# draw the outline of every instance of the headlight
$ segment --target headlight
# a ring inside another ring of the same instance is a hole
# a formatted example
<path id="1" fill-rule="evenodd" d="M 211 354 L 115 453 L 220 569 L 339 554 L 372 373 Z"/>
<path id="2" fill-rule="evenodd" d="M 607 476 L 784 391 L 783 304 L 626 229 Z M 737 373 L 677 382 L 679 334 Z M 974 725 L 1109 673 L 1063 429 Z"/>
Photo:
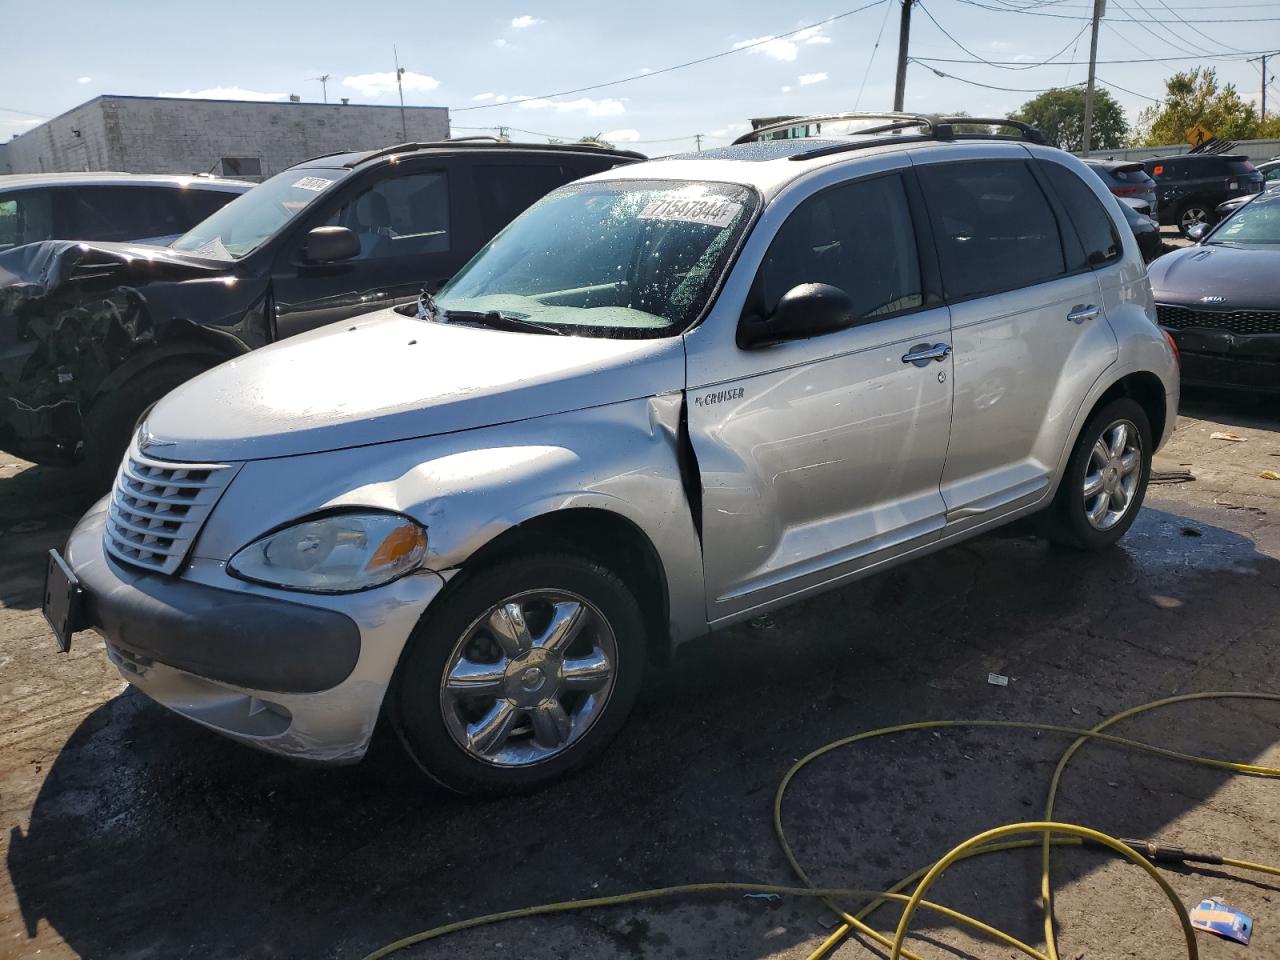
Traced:
<path id="1" fill-rule="evenodd" d="M 242 578 L 282 588 L 321 593 L 351 592 L 384 584 L 412 570 L 421 562 L 427 550 L 427 534 L 423 527 L 407 517 L 381 512 L 359 513 L 336 513 L 301 522 L 265 536 L 237 552 L 228 563 L 230 572 Z"/>

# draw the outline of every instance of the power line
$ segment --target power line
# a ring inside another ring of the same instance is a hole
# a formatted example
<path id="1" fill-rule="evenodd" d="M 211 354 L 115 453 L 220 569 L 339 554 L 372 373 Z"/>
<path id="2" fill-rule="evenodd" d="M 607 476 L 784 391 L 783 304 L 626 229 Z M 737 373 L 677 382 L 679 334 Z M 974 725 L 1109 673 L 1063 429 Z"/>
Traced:
<path id="1" fill-rule="evenodd" d="M 887 23 L 892 7 L 892 3 L 886 3 L 884 15 L 872 50 L 855 100 L 853 110 L 857 111 L 862 96 Z"/>
<path id="2" fill-rule="evenodd" d="M 967 47 L 941 25 L 921 0 L 917 0 L 917 5 L 933 23 L 949 40 L 963 51 L 986 65 L 1011 70 L 1024 70 L 1047 65 L 1066 52 L 1068 48 L 1073 46 L 1088 28 L 1088 23 L 1060 50 L 1044 61 L 1016 66 L 1011 66 L 991 61 L 983 57 Z"/>
<path id="3" fill-rule="evenodd" d="M 1131 11 L 1117 3 L 1116 7 L 1135 24 L 1159 41 L 1183 53 L 1195 56 L 1196 52 L 1163 37 L 1156 33 L 1150 26 L 1134 17 Z M 1152 15 L 1138 4 L 1148 18 L 1159 25 L 1163 25 L 1150 16 Z"/>
<path id="4" fill-rule="evenodd" d="M 1240 49 L 1224 43 L 1210 36 L 1195 26 L 1189 23 L 1172 7 L 1164 0 L 1160 0 L 1162 6 L 1164 6 L 1176 19 L 1185 24 L 1194 32 L 1205 39 L 1224 49 L 1237 53 L 1244 53 Z"/>
<path id="5" fill-rule="evenodd" d="M 1099 76 L 1095 78 L 1105 86 L 1116 89 L 1121 91 L 1155 103 L 1163 103 L 1162 99 L 1154 98 L 1107 81 Z"/>
<path id="6" fill-rule="evenodd" d="M 797 28 L 787 32 L 762 38 L 758 40 L 705 56 L 659 69 L 618 79 L 535 96 L 522 97 L 498 103 L 490 103 L 451 108 L 454 113 L 485 109 L 536 100 L 544 100 L 602 89 L 642 79 L 650 78 L 732 55 L 772 42 L 790 37 L 843 19 L 885 3 L 890 0 L 874 0 L 864 5 Z"/>
<path id="7" fill-rule="evenodd" d="M 1060 87 L 1040 88 L 1023 88 L 989 85 L 951 74 L 938 69 L 924 62 L 922 58 L 908 57 L 910 61 L 916 62 L 940 77 L 951 79 L 977 87 L 999 91 L 1034 93 L 1042 93 L 1057 89 L 1064 89 Z M 1083 85 L 1078 83 L 1069 86 L 1076 87 Z"/>
<path id="8" fill-rule="evenodd" d="M 1005 6 L 993 6 L 980 0 L 959 0 L 959 2 L 975 7 L 994 12 L 1018 14 L 1072 20 L 1091 20 L 1091 17 L 1045 12 Z M 1219 18 L 1188 20 L 1182 21 L 1188 24 L 1197 23 L 1239 24 L 1246 23 L 1280 22 L 1280 16 L 1275 17 L 1245 18 Z"/>
<path id="9" fill-rule="evenodd" d="M 14 108 L 0 107 L 0 112 L 12 113 L 44 120 L 51 119 L 46 115 L 39 114 Z"/>
<path id="10" fill-rule="evenodd" d="M 1121 64 L 1175 62 L 1193 59 L 1216 59 L 1242 62 L 1242 55 L 1232 54 L 1211 54 L 1201 53 L 1196 55 L 1160 57 L 1151 57 L 1097 60 L 1097 64 Z M 956 63 L 983 63 L 994 66 L 1017 66 L 1023 61 L 993 61 L 925 56 L 913 57 L 914 60 L 927 62 Z M 1068 66 L 1087 65 L 1088 61 L 1055 61 L 1044 65 L 1053 66 Z M 1261 55 L 1272 51 L 1243 51 L 1242 53 Z"/>

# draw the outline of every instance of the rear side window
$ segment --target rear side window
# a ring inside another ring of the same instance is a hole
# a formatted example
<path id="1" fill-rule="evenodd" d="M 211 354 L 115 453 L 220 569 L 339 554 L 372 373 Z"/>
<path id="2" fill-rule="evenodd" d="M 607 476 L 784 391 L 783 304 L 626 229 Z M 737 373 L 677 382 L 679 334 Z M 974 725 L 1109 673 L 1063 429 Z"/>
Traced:
<path id="1" fill-rule="evenodd" d="M 1092 190 L 1072 171 L 1056 163 L 1044 162 L 1041 167 L 1066 210 L 1084 247 L 1087 261 L 1090 266 L 1097 266 L 1120 259 L 1122 250 L 1121 240 L 1112 219 Z"/>
<path id="2" fill-rule="evenodd" d="M 53 225 L 51 196 L 48 190 L 30 190 L 0 196 L 0 250 L 55 237 Z"/>
<path id="3" fill-rule="evenodd" d="M 1065 273 L 1065 258 L 1056 218 L 1041 188 L 1025 161 L 1012 160 L 948 163 L 919 167 L 918 174 L 928 205 L 947 296 L 951 299 L 963 299 L 1042 283 Z"/>
<path id="4" fill-rule="evenodd" d="M 923 300 L 918 250 L 905 191 L 900 176 L 894 175 L 856 182 L 829 189 L 806 200 L 789 216 L 772 241 L 758 274 L 755 292 L 759 309 L 767 316 L 772 313 L 781 297 L 795 286 L 807 283 L 826 283 L 844 290 L 853 301 L 855 316 L 861 319 L 877 318 L 921 307 Z"/>
<path id="5" fill-rule="evenodd" d="M 553 189 L 577 178 L 577 173 L 558 164 L 535 164 L 478 164 L 473 167 L 477 199 L 483 223 L 488 232 L 495 234 L 536 201 Z"/>

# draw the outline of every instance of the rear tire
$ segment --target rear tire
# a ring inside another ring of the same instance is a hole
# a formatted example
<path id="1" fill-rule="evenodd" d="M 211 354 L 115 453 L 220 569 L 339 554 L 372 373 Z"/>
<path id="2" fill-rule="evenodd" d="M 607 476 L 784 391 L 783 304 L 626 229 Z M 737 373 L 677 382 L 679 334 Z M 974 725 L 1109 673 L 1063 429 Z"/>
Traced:
<path id="1" fill-rule="evenodd" d="M 1179 208 L 1176 217 L 1176 221 L 1180 234 L 1187 238 L 1190 227 L 1198 223 L 1209 225 L 1214 223 L 1214 211 L 1206 205 L 1198 202 L 1190 202 Z"/>
<path id="2" fill-rule="evenodd" d="M 464 570 L 429 610 L 410 637 L 392 685 L 389 716 L 406 751 L 421 770 L 442 786 L 463 794 L 519 793 L 535 789 L 590 762 L 609 744 L 623 724 L 639 693 L 645 658 L 645 630 L 639 604 L 619 576 L 593 560 L 567 553 L 540 553 L 503 560 L 470 574 Z"/>
<path id="3" fill-rule="evenodd" d="M 1141 405 L 1131 398 L 1117 398 L 1093 414 L 1079 435 L 1047 518 L 1046 536 L 1057 544 L 1078 550 L 1099 550 L 1112 546 L 1129 530 L 1141 508 L 1149 478 L 1153 444 L 1149 420 Z"/>
<path id="4" fill-rule="evenodd" d="M 135 431 L 151 408 L 171 390 L 210 368 L 214 363 L 185 359 L 159 362 L 142 370 L 119 387 L 97 398 L 83 418 L 81 458 L 78 471 L 80 480 L 87 492 L 98 495 L 109 491 Z"/>

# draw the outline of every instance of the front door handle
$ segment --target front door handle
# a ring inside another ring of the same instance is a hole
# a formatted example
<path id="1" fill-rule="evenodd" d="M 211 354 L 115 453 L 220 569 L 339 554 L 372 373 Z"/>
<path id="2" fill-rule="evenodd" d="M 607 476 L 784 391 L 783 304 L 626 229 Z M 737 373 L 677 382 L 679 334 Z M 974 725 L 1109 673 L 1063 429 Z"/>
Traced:
<path id="1" fill-rule="evenodd" d="M 1094 305 L 1082 305 L 1074 307 L 1068 314 L 1066 318 L 1070 321 L 1079 324 L 1087 320 L 1096 318 L 1100 314 L 1100 309 Z"/>
<path id="2" fill-rule="evenodd" d="M 902 362 L 912 364 L 918 367 L 926 367 L 929 361 L 943 361 L 951 354 L 952 348 L 949 344 L 939 343 L 931 345 L 926 343 L 917 345 L 901 357 Z"/>

